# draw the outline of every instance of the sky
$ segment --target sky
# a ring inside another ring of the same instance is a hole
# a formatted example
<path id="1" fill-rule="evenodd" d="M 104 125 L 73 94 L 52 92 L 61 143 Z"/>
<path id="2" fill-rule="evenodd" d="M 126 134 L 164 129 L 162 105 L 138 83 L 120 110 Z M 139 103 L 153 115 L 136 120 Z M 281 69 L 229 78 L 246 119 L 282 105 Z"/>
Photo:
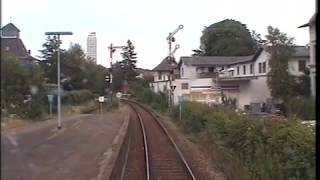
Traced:
<path id="1" fill-rule="evenodd" d="M 97 32 L 97 63 L 109 67 L 110 61 L 108 47 L 111 43 L 117 46 L 124 46 L 129 38 L 132 42 L 138 55 L 137 64 L 138 68 L 152 69 L 160 63 L 168 54 L 168 44 L 166 37 L 181 24 L 185 27 L 175 35 L 176 41 L 173 46 L 179 43 L 180 47 L 174 55 L 177 60 L 182 56 L 190 56 L 193 49 L 199 48 L 203 28 L 225 19 L 233 19 L 247 25 L 248 30 L 254 30 L 264 37 L 267 32 L 267 26 L 277 27 L 283 32 L 295 38 L 294 44 L 305 45 L 309 42 L 308 28 L 296 28 L 308 22 L 311 17 L 315 12 L 315 0 L 199 0 L 195 1 L 185 0 L 30 0 L 26 1 L 20 0 L 1 0 L 1 27 L 11 22 L 20 29 L 20 36 L 27 49 L 31 49 L 31 54 L 36 57 L 40 55 L 39 51 L 46 39 L 45 32 L 52 31 L 72 31 L 74 35 L 61 37 L 63 43 L 62 48 L 67 49 L 71 43 L 79 43 L 86 53 L 86 40 L 89 32 Z M 114 60 L 121 60 L 120 49 L 114 53 Z"/>

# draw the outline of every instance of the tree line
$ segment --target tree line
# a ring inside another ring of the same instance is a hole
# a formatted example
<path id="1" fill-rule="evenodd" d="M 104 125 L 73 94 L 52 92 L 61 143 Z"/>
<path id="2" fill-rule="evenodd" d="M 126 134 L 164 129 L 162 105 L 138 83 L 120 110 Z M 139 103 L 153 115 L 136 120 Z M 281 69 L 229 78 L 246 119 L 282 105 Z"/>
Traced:
<path id="1" fill-rule="evenodd" d="M 41 117 L 48 109 L 48 102 L 47 95 L 56 93 L 57 75 L 57 49 L 61 43 L 55 36 L 48 36 L 42 46 L 44 47 L 40 51 L 40 61 L 32 63 L 30 66 L 25 66 L 23 62 L 16 57 L 10 54 L 6 54 L 2 53 L 1 62 L 1 104 L 3 115 L 16 114 L 23 118 L 34 118 Z M 131 82 L 135 77 L 136 54 L 132 42 L 128 40 L 127 45 L 123 50 L 122 55 L 123 59 L 114 65 L 113 68 L 107 68 L 101 65 L 96 64 L 87 57 L 79 44 L 73 44 L 67 49 L 60 49 L 61 86 L 63 91 L 62 102 L 68 102 L 75 97 L 83 98 L 83 96 L 90 97 L 107 94 L 106 90 L 111 87 L 114 90 L 120 90 L 125 80 Z M 106 83 L 105 78 L 112 71 L 114 74 L 114 82 L 111 86 Z M 69 95 L 76 91 L 72 97 L 65 97 L 69 101 L 64 101 L 64 95 Z M 49 89 L 49 85 L 54 85 L 54 88 Z"/>

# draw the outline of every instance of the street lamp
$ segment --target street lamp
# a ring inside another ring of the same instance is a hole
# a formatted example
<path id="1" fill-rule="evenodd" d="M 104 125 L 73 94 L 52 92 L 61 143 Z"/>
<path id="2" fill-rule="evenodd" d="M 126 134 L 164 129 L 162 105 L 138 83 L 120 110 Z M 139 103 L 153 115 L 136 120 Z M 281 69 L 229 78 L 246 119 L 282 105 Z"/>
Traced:
<path id="1" fill-rule="evenodd" d="M 73 35 L 73 33 L 72 32 L 68 32 L 64 31 L 65 32 L 45 32 L 45 35 L 53 35 L 57 36 L 58 40 L 58 44 L 57 61 L 57 76 L 58 92 L 58 102 L 57 106 L 58 112 L 58 124 L 57 128 L 60 129 L 61 129 L 61 101 L 60 80 L 60 35 Z"/>

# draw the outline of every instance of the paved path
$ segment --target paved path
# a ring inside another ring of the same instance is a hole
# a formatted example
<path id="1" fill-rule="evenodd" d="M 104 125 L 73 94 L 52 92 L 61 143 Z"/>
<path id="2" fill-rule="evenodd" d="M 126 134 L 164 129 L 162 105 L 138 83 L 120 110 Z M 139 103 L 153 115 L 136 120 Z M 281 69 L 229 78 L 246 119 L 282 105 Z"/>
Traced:
<path id="1" fill-rule="evenodd" d="M 61 131 L 56 129 L 56 122 L 52 120 L 38 124 L 32 127 L 19 130 L 2 132 L 1 137 L 1 180 L 71 180 L 75 179 L 80 180 L 98 180 L 103 178 L 106 172 L 110 171 L 111 166 L 108 162 L 112 152 L 112 148 L 119 139 L 119 135 L 121 131 L 125 131 L 125 126 L 127 117 L 126 108 L 123 108 L 118 111 L 104 114 L 90 114 L 74 115 L 70 117 L 63 118 Z"/>

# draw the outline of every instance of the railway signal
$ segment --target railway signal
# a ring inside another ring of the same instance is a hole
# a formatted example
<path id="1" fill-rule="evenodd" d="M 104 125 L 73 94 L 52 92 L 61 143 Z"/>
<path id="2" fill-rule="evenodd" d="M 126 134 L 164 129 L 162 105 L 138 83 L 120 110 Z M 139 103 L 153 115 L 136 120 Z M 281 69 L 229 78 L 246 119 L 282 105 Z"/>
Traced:
<path id="1" fill-rule="evenodd" d="M 113 80 L 113 76 L 114 75 L 110 74 L 110 84 L 112 84 Z"/>
<path id="2" fill-rule="evenodd" d="M 173 58 L 173 56 L 176 51 L 176 50 L 180 48 L 181 47 L 177 44 L 174 50 L 172 52 L 172 43 L 176 41 L 176 39 L 174 37 L 175 34 L 179 31 L 185 27 L 182 24 L 178 26 L 174 31 L 169 33 L 168 37 L 165 39 L 168 40 L 169 51 L 168 55 L 169 53 L 169 60 L 172 60 Z M 169 105 L 168 105 L 170 109 L 171 105 L 172 97 L 171 98 L 174 88 L 172 91 L 172 77 L 170 77 L 171 76 L 173 75 L 170 75 L 169 77 L 169 86 L 170 86 L 168 100 Z M 172 72 L 171 72 L 172 74 L 174 73 Z"/>
<path id="3" fill-rule="evenodd" d="M 105 78 L 106 82 L 110 83 L 110 79 L 111 80 L 109 75 L 106 75 Z"/>

